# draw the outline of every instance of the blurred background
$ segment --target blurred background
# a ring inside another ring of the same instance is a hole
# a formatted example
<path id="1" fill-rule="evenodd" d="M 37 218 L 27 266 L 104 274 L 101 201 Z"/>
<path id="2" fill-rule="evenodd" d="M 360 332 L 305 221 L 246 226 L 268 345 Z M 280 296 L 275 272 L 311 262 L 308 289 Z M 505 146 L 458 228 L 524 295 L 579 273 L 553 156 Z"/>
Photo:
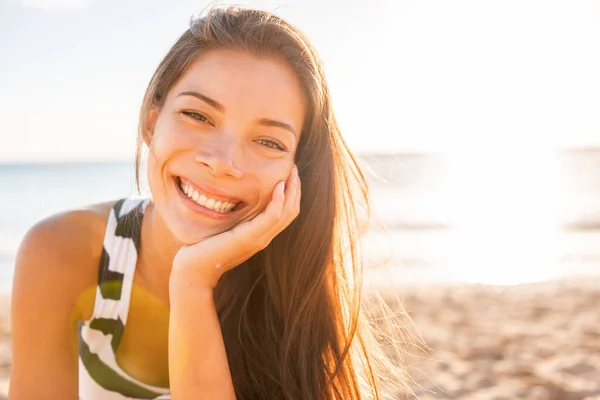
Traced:
<path id="1" fill-rule="evenodd" d="M 474 284 L 517 291 L 525 283 L 586 281 L 588 289 L 574 285 L 591 300 L 584 317 L 599 321 L 597 289 L 600 263 L 600 1 L 507 0 L 503 1 L 332 0 L 328 1 L 263 0 L 242 3 L 278 13 L 305 32 L 322 57 L 333 97 L 333 104 L 344 135 L 362 163 L 371 185 L 376 221 L 364 240 L 370 280 L 408 286 Z M 163 55 L 207 3 L 203 1 L 0 0 L 0 293 L 10 293 L 15 253 L 25 231 L 41 218 L 66 209 L 134 194 L 133 159 L 138 110 L 146 85 Z M 600 392 L 599 388 L 576 392 L 535 384 L 543 388 L 516 398 L 580 399 Z M 460 383 L 437 384 L 439 398 L 468 398 L 462 375 L 445 371 Z M 446 300 L 434 304 L 431 296 L 417 296 L 406 304 L 415 308 L 415 320 L 437 307 L 443 308 Z M 452 328 L 439 316 L 419 326 L 426 331 L 433 325 Z M 600 352 L 600 333 L 594 329 L 595 347 L 585 349 Z M 558 296 L 551 290 L 543 300 L 542 308 Z M 430 344 L 448 344 L 437 336 L 426 336 Z M 463 303 L 482 301 L 479 291 Z M 572 303 L 566 314 L 579 315 Z M 481 394 L 471 398 L 492 399 L 492 395 Z M 600 370 L 599 359 L 588 372 Z M 494 385 L 480 382 L 477 390 Z"/>

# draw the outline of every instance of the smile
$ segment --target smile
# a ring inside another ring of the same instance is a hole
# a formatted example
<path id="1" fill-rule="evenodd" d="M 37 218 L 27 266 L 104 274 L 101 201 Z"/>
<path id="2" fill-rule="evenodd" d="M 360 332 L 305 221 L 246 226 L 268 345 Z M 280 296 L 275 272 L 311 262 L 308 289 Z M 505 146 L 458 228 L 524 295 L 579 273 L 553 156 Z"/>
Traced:
<path id="1" fill-rule="evenodd" d="M 184 178 L 178 178 L 177 182 L 180 189 L 190 200 L 201 206 L 222 214 L 226 214 L 235 210 L 238 205 L 242 204 L 242 202 L 236 199 L 230 198 L 225 198 L 220 196 L 216 196 L 208 193 L 199 188 L 188 180 Z"/>

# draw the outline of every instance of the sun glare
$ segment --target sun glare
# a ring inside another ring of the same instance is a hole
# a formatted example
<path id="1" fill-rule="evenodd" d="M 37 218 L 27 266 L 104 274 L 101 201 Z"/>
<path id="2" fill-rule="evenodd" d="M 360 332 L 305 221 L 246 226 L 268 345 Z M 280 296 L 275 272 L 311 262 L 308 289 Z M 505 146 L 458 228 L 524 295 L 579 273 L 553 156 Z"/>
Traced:
<path id="1" fill-rule="evenodd" d="M 559 233 L 558 209 L 559 201 L 558 181 L 558 158 L 554 149 L 507 149 L 477 152 L 457 151 L 448 155 L 448 175 L 445 183 L 452 188 L 447 192 L 452 194 L 450 200 L 455 223 L 452 251 L 449 262 L 458 279 L 466 282 L 506 285 L 549 279 L 557 276 L 561 241 Z"/>

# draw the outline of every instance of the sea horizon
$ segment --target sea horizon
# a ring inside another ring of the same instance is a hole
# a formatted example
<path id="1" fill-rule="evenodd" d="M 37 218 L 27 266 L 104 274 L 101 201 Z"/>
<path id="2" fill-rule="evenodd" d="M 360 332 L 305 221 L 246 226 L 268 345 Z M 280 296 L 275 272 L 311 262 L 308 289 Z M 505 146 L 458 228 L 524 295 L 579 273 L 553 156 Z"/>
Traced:
<path id="1" fill-rule="evenodd" d="M 0 158 L 0 166 L 17 165 L 74 164 L 100 164 L 123 163 L 131 163 L 135 162 L 135 158 L 132 154 L 132 157 L 118 158 L 103 157 L 99 158 L 72 158 L 74 157 L 50 158 L 39 157 L 27 159 L 5 160 Z M 393 151 L 379 150 L 353 150 L 353 155 L 360 158 L 394 156 L 409 157 L 436 157 L 452 155 L 456 151 L 414 149 L 416 150 L 397 150 Z M 600 146 L 591 145 L 589 146 L 566 146 L 550 149 L 551 152 L 566 154 L 600 154 Z M 474 149 L 473 152 L 484 152 L 489 150 Z M 536 152 L 535 148 L 530 149 L 524 149 L 526 151 Z M 459 152 L 465 154 L 465 149 Z M 506 152 L 506 148 L 502 150 Z"/>
<path id="2" fill-rule="evenodd" d="M 469 163 L 456 165 L 447 155 L 438 153 L 395 152 L 391 153 L 365 152 L 357 155 L 370 187 L 374 216 L 372 227 L 364 238 L 366 266 L 389 265 L 400 282 L 472 282 L 496 284 L 514 284 L 560 277 L 600 273 L 600 148 L 559 150 L 557 161 L 549 171 L 535 156 L 529 162 L 538 169 L 511 170 L 509 164 L 477 175 L 483 169 Z M 13 272 L 15 255 L 22 236 L 36 222 L 54 213 L 102 201 L 137 195 L 135 188 L 134 159 L 115 161 L 81 161 L 0 163 L 0 192 L 5 206 L 0 211 L 0 293 L 9 290 Z M 142 197 L 147 193 L 142 169 Z M 526 157 L 518 162 L 528 164 Z"/>

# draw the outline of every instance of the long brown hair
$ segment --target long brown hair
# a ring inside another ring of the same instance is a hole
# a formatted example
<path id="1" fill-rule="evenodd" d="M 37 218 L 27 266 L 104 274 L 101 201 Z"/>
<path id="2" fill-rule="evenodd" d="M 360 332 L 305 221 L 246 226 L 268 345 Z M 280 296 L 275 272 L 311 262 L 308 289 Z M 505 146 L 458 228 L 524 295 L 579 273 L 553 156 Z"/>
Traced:
<path id="1" fill-rule="evenodd" d="M 362 269 L 358 249 L 359 219 L 369 216 L 368 190 L 364 176 L 341 135 L 333 113 L 322 65 L 315 51 L 301 32 L 274 14 L 236 6 L 210 8 L 199 18 L 193 19 L 188 30 L 184 32 L 158 66 L 147 89 L 141 110 L 136 157 L 136 178 L 138 178 L 144 131 L 151 107 L 161 107 L 169 90 L 192 62 L 206 50 L 222 48 L 242 49 L 258 56 L 275 57 L 288 63 L 299 77 L 307 104 L 304 128 L 295 157 L 302 183 L 301 213 L 291 225 L 274 239 L 268 247 L 222 277 L 215 291 L 215 298 L 236 393 L 239 399 L 342 399 L 381 398 L 382 366 L 400 388 L 406 382 L 403 370 L 395 368 L 384 356 L 371 324 L 364 320 L 361 308 Z"/>

